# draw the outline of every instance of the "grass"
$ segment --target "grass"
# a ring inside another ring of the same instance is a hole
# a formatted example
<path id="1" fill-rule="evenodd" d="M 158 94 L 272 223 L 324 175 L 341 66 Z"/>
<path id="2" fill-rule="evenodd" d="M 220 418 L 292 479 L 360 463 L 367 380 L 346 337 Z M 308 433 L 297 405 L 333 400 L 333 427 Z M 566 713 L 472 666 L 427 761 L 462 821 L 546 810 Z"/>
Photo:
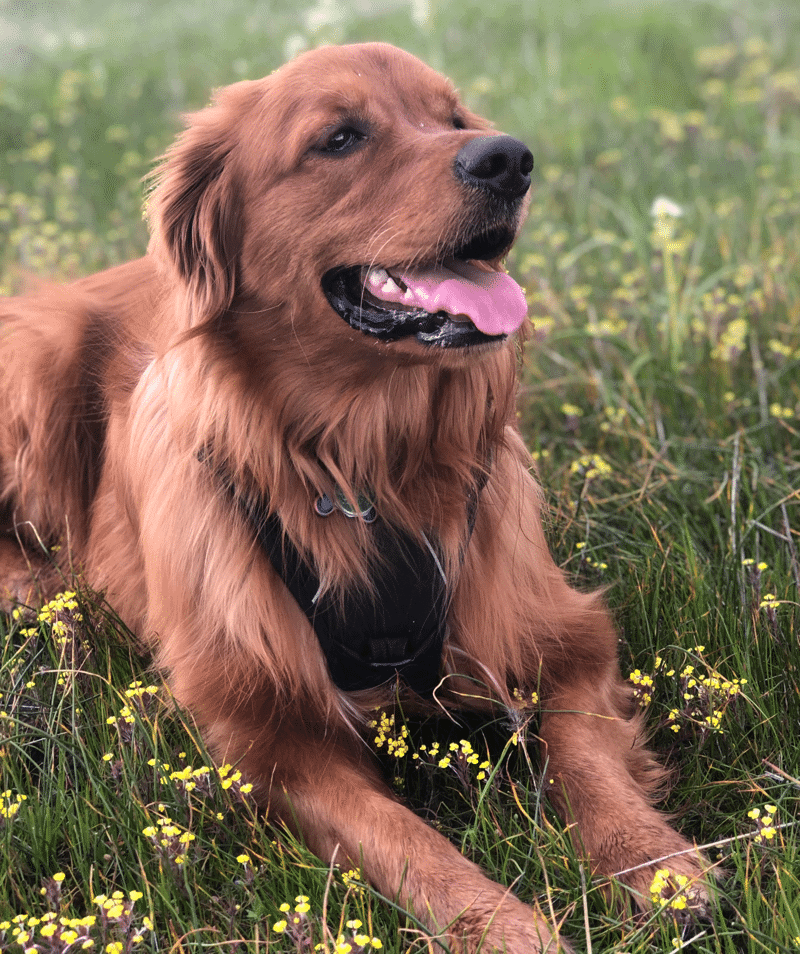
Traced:
<path id="1" fill-rule="evenodd" d="M 150 2 L 147 29 L 131 7 L 74 0 L 43 16 L 41 5 L 0 7 L 0 287 L 13 293 L 27 271 L 66 279 L 141 254 L 146 242 L 139 178 L 175 134 L 177 113 L 204 104 L 209 87 L 264 74 L 305 43 L 381 38 L 406 46 L 455 78 L 470 104 L 531 144 L 538 164 L 530 218 L 509 266 L 527 285 L 535 331 L 525 365 L 519 417 L 552 504 L 551 544 L 578 585 L 605 586 L 622 628 L 622 664 L 632 676 L 659 750 L 678 776 L 666 806 L 728 872 L 711 924 L 693 924 L 667 903 L 638 919 L 613 905 L 581 864 L 540 792 L 540 769 L 523 744 L 537 731 L 533 710 L 499 725 L 384 725 L 379 753 L 399 792 L 496 878 L 565 917 L 565 931 L 588 951 L 776 954 L 800 950 L 800 646 L 800 214 L 800 9 L 747 2 L 622 4 L 613 0 L 555 3 L 397 2 L 370 16 L 366 5 L 318 3 L 299 14 L 272 4 Z M 100 945 L 113 954 L 133 949 L 295 951 L 309 938 L 333 952 L 341 935 L 358 952 L 379 937 L 385 951 L 425 950 L 415 925 L 348 873 L 325 868 L 288 834 L 263 824 L 235 772 L 213 769 L 195 731 L 120 636 L 122 626 L 88 593 L 0 624 L 0 948 L 57 952 Z M 678 205 L 659 216 L 650 213 L 659 195 Z"/>

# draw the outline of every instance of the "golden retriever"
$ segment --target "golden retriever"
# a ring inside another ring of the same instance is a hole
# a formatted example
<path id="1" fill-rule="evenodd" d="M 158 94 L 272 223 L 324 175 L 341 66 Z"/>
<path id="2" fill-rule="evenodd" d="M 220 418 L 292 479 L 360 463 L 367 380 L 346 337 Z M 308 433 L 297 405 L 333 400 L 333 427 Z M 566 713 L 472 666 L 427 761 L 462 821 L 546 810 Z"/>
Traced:
<path id="1" fill-rule="evenodd" d="M 390 704 L 397 691 L 446 706 L 503 707 L 515 689 L 540 693 L 544 788 L 597 874 L 621 876 L 645 907 L 655 868 L 664 864 L 702 886 L 706 861 L 651 805 L 664 773 L 643 745 L 641 720 L 618 670 L 616 632 L 600 597 L 572 589 L 548 552 L 540 516 L 542 499 L 515 421 L 517 340 L 524 336 L 525 296 L 501 266 L 526 214 L 533 158 L 527 148 L 466 109 L 449 82 L 414 57 L 383 43 L 311 50 L 264 79 L 220 89 L 212 106 L 195 114 L 156 172 L 147 208 L 152 237 L 146 256 L 73 283 L 6 300 L 0 309 L 0 572 L 6 601 L 31 599 L 31 570 L 41 596 L 69 572 L 98 589 L 155 654 L 178 700 L 196 716 L 216 757 L 240 765 L 267 811 L 296 829 L 321 859 L 359 865 L 377 890 L 404 903 L 457 951 L 503 950 L 517 954 L 571 948 L 544 915 L 492 881 L 392 794 L 359 734 L 381 700 Z M 47 563 L 38 543 L 65 545 Z"/>

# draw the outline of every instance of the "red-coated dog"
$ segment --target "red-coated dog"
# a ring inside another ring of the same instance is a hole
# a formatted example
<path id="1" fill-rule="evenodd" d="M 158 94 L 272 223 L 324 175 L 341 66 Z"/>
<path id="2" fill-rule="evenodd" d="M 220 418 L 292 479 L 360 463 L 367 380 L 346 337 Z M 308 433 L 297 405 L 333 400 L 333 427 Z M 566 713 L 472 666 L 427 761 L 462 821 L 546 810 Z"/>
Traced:
<path id="1" fill-rule="evenodd" d="M 399 898 L 456 950 L 570 951 L 545 917 L 496 884 L 393 796 L 358 736 L 375 704 L 401 691 L 447 705 L 504 706 L 514 688 L 540 693 L 545 788 L 596 872 L 620 875 L 645 905 L 656 866 L 701 882 L 706 861 L 650 805 L 663 773 L 643 744 L 642 725 L 618 668 L 615 629 L 599 597 L 572 590 L 548 552 L 540 518 L 541 496 L 515 423 L 516 335 L 525 320 L 524 295 L 500 267 L 525 218 L 533 159 L 527 148 L 466 109 L 446 80 L 412 56 L 385 44 L 310 51 L 265 79 L 223 88 L 212 106 L 194 115 L 158 169 L 147 209 L 153 237 L 145 257 L 65 286 L 6 300 L 0 307 L 0 576 L 7 600 L 31 599 L 32 585 L 46 595 L 59 573 L 77 571 L 155 651 L 176 696 L 198 718 L 217 757 L 239 765 L 270 812 L 295 827 L 320 858 L 358 864 L 381 893 Z M 39 542 L 61 543 L 56 574 L 40 556 Z"/>

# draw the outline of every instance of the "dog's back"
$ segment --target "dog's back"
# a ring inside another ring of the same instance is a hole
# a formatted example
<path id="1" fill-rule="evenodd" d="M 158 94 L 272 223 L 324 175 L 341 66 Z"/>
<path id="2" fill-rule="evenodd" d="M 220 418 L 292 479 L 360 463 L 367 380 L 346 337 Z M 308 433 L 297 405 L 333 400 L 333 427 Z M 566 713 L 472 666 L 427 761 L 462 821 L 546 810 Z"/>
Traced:
<path id="1" fill-rule="evenodd" d="M 146 357 L 151 330 L 142 326 L 143 317 L 154 315 L 154 264 L 146 257 L 64 286 L 40 285 L 30 294 L 0 300 L 0 533 L 28 544 L 33 562 L 40 547 L 68 538 L 72 547 L 81 546 L 87 538 L 92 504 L 100 478 L 112 380 L 116 395 L 133 389 Z M 3 576 L 6 589 L 19 598 L 22 594 Z"/>

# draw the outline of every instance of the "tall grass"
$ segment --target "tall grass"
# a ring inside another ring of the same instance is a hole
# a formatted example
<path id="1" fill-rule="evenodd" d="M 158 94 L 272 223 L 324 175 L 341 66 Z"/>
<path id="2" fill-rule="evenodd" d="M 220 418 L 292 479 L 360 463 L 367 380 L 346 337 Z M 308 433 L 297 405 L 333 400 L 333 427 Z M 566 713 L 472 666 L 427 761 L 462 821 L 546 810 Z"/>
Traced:
<path id="1" fill-rule="evenodd" d="M 590 951 L 792 952 L 800 950 L 800 858 L 797 823 L 800 788 L 800 560 L 800 11 L 786 5 L 580 2 L 394 3 L 371 15 L 367 5 L 319 2 L 299 13 L 270 4 L 152 2 L 143 13 L 85 0 L 42 14 L 43 7 L 0 7 L 0 284 L 6 294 L 19 288 L 25 271 L 67 279 L 142 253 L 146 242 L 139 179 L 175 133 L 177 112 L 204 104 L 210 87 L 270 71 L 290 52 L 318 42 L 380 38 L 401 44 L 455 77 L 470 105 L 529 142 L 538 160 L 529 223 L 509 265 L 527 287 L 534 330 L 523 372 L 519 417 L 552 505 L 551 544 L 578 584 L 606 586 L 622 630 L 622 658 L 652 727 L 655 745 L 677 774 L 666 806 L 727 872 L 711 923 L 695 923 L 660 902 L 650 917 L 634 917 L 582 864 L 540 792 L 534 709 L 499 724 L 376 724 L 377 751 L 398 791 L 496 878 L 565 918 L 564 930 Z M 0 947 L 55 952 L 102 945 L 108 950 L 303 950 L 306 939 L 333 950 L 425 950 L 419 927 L 349 872 L 325 867 L 285 832 L 263 824 L 236 769 L 213 768 L 193 725 L 172 706 L 166 689 L 129 650 L 119 621 L 89 593 L 0 622 Z"/>

